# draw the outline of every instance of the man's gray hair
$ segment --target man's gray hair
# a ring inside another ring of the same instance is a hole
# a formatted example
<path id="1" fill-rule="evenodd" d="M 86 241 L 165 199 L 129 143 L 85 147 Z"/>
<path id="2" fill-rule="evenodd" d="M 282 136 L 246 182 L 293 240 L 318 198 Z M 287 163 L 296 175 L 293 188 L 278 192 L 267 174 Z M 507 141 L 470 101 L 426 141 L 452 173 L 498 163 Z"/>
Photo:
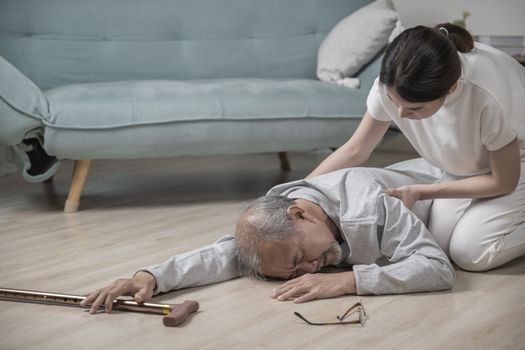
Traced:
<path id="1" fill-rule="evenodd" d="M 260 266 L 260 257 L 257 250 L 257 246 L 260 241 L 277 241 L 284 240 L 299 232 L 292 217 L 287 212 L 288 208 L 295 203 L 295 200 L 284 196 L 273 195 L 258 198 L 249 204 L 245 209 L 239 220 L 235 231 L 236 251 L 239 264 L 244 274 L 254 276 L 260 278 L 264 278 Z"/>

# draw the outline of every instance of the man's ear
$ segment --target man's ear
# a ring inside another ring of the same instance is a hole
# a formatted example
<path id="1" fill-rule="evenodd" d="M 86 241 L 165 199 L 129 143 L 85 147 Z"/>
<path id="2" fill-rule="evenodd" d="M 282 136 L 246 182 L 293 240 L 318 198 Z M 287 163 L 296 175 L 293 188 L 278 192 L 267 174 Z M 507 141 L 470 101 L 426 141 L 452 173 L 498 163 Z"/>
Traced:
<path id="1" fill-rule="evenodd" d="M 291 217 L 297 220 L 303 220 L 312 221 L 316 220 L 314 218 L 308 211 L 301 207 L 296 204 L 294 204 L 289 207 L 288 206 L 287 212 Z"/>
<path id="2" fill-rule="evenodd" d="M 306 212 L 304 209 L 295 204 L 293 204 L 287 208 L 287 211 L 288 215 L 294 219 L 298 220 L 300 219 L 304 219 L 304 215 Z"/>

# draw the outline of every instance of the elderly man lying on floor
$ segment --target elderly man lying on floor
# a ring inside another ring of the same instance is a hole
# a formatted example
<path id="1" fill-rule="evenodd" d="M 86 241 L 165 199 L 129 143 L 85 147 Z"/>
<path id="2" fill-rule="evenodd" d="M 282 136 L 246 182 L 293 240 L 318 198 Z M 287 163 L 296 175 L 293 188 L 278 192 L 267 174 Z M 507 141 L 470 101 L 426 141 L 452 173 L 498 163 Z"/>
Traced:
<path id="1" fill-rule="evenodd" d="M 383 190 L 409 184 L 436 182 L 441 174 L 422 159 L 400 163 L 385 169 L 371 168 L 348 168 L 309 179 L 282 184 L 271 189 L 267 194 L 248 205 L 237 224 L 235 236 L 225 236 L 213 244 L 182 254 L 174 256 L 165 263 L 138 271 L 131 279 L 120 279 L 108 286 L 90 294 L 82 305 L 92 305 L 90 312 L 94 313 L 103 304 L 110 313 L 113 299 L 121 295 L 132 295 L 138 303 L 160 292 L 205 285 L 239 277 L 244 273 L 289 280 L 274 291 L 273 297 L 279 300 L 293 299 L 298 302 L 351 294 L 389 294 L 444 290 L 452 288 L 456 275 L 446 255 L 439 247 L 425 226 L 431 202 L 418 201 L 412 211 L 408 210 L 399 199 L 386 195 Z M 339 273 L 318 273 L 321 268 L 331 265 L 351 268 Z"/>

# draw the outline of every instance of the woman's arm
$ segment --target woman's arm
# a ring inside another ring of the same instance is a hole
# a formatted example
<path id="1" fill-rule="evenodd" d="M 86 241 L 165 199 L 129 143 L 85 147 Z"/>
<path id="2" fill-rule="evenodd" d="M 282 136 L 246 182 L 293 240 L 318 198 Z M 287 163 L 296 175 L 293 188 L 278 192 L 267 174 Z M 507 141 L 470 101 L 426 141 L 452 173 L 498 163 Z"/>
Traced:
<path id="1" fill-rule="evenodd" d="M 491 173 L 467 178 L 450 182 L 445 182 L 427 185 L 414 185 L 404 186 L 397 189 L 391 189 L 384 191 L 388 194 L 401 199 L 409 209 L 418 200 L 422 200 L 438 198 L 489 198 L 507 194 L 515 190 L 520 177 L 520 155 L 517 139 L 516 139 L 498 150 L 489 152 L 490 163 L 491 167 Z"/>
<path id="2" fill-rule="evenodd" d="M 384 135 L 391 123 L 374 119 L 367 111 L 357 129 L 349 140 L 328 157 L 313 171 L 305 178 L 309 178 L 343 168 L 361 165 L 368 159 L 371 153 Z"/>

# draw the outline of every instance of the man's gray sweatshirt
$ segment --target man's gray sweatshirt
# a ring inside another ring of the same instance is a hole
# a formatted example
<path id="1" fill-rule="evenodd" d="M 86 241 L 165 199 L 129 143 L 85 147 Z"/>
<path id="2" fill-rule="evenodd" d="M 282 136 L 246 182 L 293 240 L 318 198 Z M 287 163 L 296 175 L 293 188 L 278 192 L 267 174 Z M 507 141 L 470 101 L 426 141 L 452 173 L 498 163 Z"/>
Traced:
<path id="1" fill-rule="evenodd" d="M 455 276 L 453 268 L 446 255 L 438 246 L 426 227 L 431 201 L 418 201 L 412 211 L 406 208 L 400 200 L 382 193 L 385 189 L 418 183 L 434 183 L 440 179 L 441 173 L 423 160 L 419 159 L 399 163 L 385 169 L 371 168 L 353 168 L 343 169 L 306 180 L 300 180 L 275 186 L 266 195 L 282 195 L 291 198 L 302 198 L 318 204 L 338 227 L 344 240 L 341 245 L 343 252 L 343 265 L 351 265 L 355 275 L 357 294 L 391 294 L 443 290 L 452 288 Z M 239 277 L 240 271 L 235 255 L 235 241 L 233 235 L 223 237 L 214 243 L 192 251 L 174 256 L 164 263 L 144 269 L 154 275 L 157 283 L 156 293 L 189 287 L 201 286 Z"/>

